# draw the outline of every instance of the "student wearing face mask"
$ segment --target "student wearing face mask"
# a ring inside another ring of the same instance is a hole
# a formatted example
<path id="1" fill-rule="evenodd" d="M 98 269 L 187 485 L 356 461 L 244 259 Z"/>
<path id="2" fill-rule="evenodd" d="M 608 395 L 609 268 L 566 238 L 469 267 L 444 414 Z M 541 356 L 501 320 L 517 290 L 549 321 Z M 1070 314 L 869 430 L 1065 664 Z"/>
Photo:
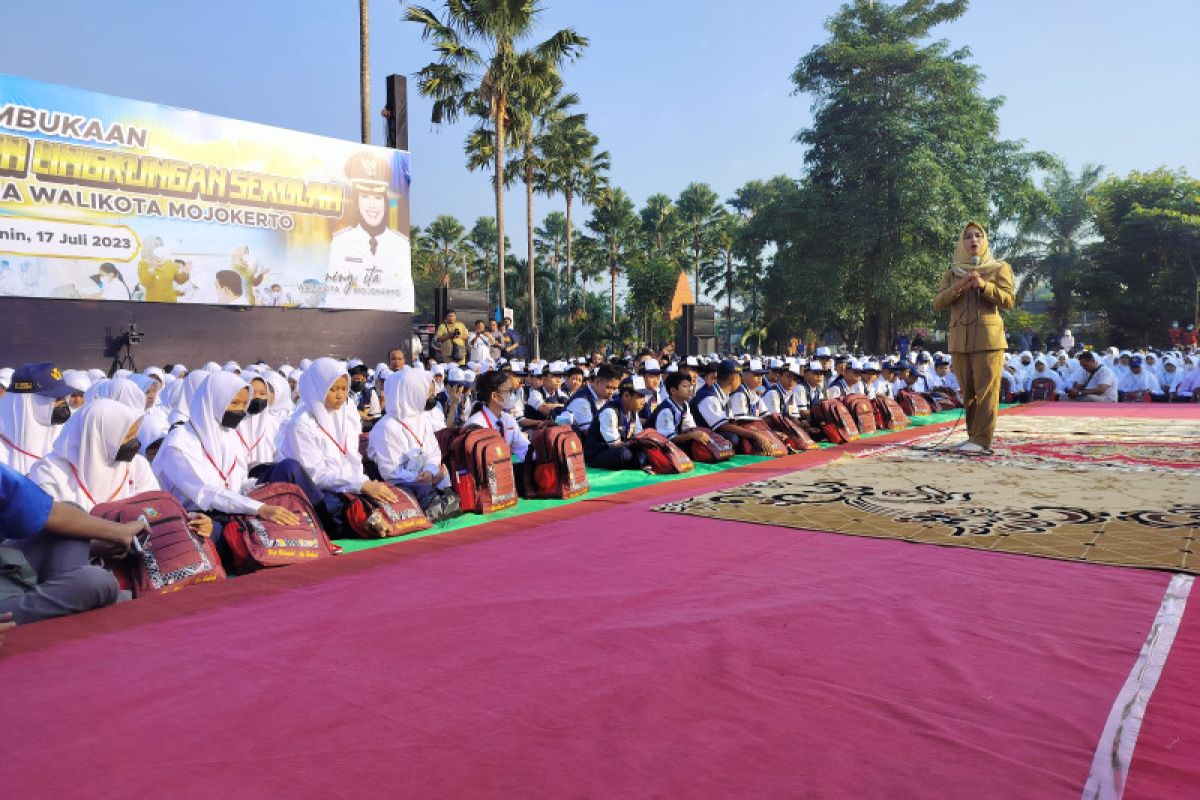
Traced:
<path id="1" fill-rule="evenodd" d="M 194 394 L 186 421 L 172 429 L 163 442 L 152 468 L 163 489 L 170 492 L 190 511 L 197 511 L 219 518 L 234 514 L 253 515 L 285 525 L 294 525 L 300 520 L 284 507 L 267 505 L 245 496 L 260 483 L 293 482 L 312 497 L 315 491 L 296 462 L 284 461 L 277 464 L 257 481 L 249 477 L 246 448 L 237 437 L 235 430 L 245 417 L 250 398 L 250 388 L 239 376 L 226 372 L 210 373 Z M 229 554 L 220 534 L 220 526 L 214 526 L 213 539 L 225 558 Z"/>
<path id="2" fill-rule="evenodd" d="M 67 399 L 75 390 L 65 383 L 59 370 L 50 363 L 25 364 L 14 371 L 9 391 L 0 397 L 0 462 L 25 476 L 36 462 L 49 453 L 62 424 L 72 415 Z"/>
<path id="3" fill-rule="evenodd" d="M 517 420 L 505 409 L 513 403 L 510 398 L 515 391 L 515 383 L 511 375 L 500 370 L 481 374 L 476 381 L 476 400 L 470 417 L 466 420 L 466 424 L 489 428 L 499 433 L 506 441 L 511 451 L 520 463 L 524 462 L 529 446 L 529 440 L 521 430 Z M 515 463 L 514 469 L 520 465 Z"/>
<path id="4" fill-rule="evenodd" d="M 339 493 L 360 494 L 372 499 L 394 503 L 398 498 L 388 483 L 370 479 L 365 472 L 358 444 L 362 426 L 358 413 L 349 403 L 349 373 L 333 358 L 318 358 L 304 371 L 299 384 L 300 401 L 280 435 L 280 455 L 302 467 L 320 495 L 313 503 L 329 534 L 334 538 L 349 534 L 344 515 L 346 503 Z"/>
<path id="5" fill-rule="evenodd" d="M 369 380 L 369 371 L 366 366 L 360 364 L 349 369 L 350 383 L 350 394 L 349 401 L 357 411 L 362 422 L 364 430 L 369 431 L 374 424 L 379 420 L 383 413 L 378 393 Z"/>
<path id="6" fill-rule="evenodd" d="M 277 451 L 276 438 L 279 427 L 278 419 L 266 412 L 272 401 L 271 389 L 264 376 L 254 375 L 249 382 L 251 393 L 246 409 L 246 418 L 233 430 L 246 451 L 250 477 L 257 478 L 267 473 L 276 460 Z"/>

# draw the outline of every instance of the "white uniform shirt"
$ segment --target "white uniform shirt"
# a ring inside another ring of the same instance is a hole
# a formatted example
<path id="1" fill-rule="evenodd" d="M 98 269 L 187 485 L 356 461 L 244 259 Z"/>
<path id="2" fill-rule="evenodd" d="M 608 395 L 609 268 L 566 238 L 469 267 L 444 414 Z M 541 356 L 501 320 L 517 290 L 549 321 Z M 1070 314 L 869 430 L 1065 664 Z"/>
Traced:
<path id="1" fill-rule="evenodd" d="M 1102 395 L 1093 395 L 1101 400 L 1109 402 L 1118 402 L 1118 380 L 1112 369 L 1105 365 L 1099 365 L 1094 373 L 1089 373 L 1081 367 L 1072 377 L 1069 382 L 1072 387 L 1077 383 L 1086 389 L 1092 389 L 1107 384 L 1108 388 Z"/>
<path id="2" fill-rule="evenodd" d="M 621 414 L 614 408 L 607 406 L 599 410 L 597 423 L 600 427 L 600 436 L 610 445 L 629 440 L 635 435 L 643 430 L 640 417 L 637 413 L 626 413 L 626 426 L 621 426 Z"/>
<path id="3" fill-rule="evenodd" d="M 411 249 L 408 237 L 388 228 L 377 235 L 375 253 L 371 252 L 370 235 L 360 225 L 337 232 L 331 241 L 328 272 L 330 276 L 349 276 L 353 281 L 352 289 L 347 281 L 334 278 L 321 304 L 323 308 L 362 308 L 406 312 L 414 311 L 414 288 L 411 271 Z M 373 294 L 376 289 L 392 290 L 387 293 Z"/>
<path id="4" fill-rule="evenodd" d="M 485 407 L 471 415 L 467 420 L 466 424 L 489 428 L 498 432 L 503 436 L 511 451 L 519 460 L 524 461 L 529 447 L 529 441 L 526 435 L 522 432 L 518 423 L 512 415 L 503 411 L 498 419 L 489 408 Z"/>
<path id="5" fill-rule="evenodd" d="M 593 418 L 591 407 L 584 398 L 576 398 L 569 402 L 566 409 L 572 416 L 574 425 L 585 432 L 589 429 Z M 589 392 L 597 410 L 604 405 L 604 401 L 600 400 L 590 385 L 585 385 L 583 389 Z"/>
<path id="6" fill-rule="evenodd" d="M 681 406 L 669 398 L 664 402 L 658 414 L 655 427 L 658 432 L 669 439 L 675 436 L 695 429 L 696 425 L 689 406 L 686 402 Z"/>

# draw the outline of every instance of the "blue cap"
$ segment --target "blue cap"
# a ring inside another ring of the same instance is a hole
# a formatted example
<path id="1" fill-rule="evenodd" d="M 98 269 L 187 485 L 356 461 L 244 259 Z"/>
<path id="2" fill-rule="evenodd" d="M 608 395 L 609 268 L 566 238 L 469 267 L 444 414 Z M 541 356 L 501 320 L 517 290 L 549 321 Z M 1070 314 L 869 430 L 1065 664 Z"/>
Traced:
<path id="1" fill-rule="evenodd" d="M 24 364 L 15 370 L 13 374 L 9 391 L 16 393 L 30 393 L 55 398 L 65 398 L 78 391 L 62 381 L 62 375 L 59 369 L 49 362 Z"/>
<path id="2" fill-rule="evenodd" d="M 948 365 L 951 363 L 950 360 L 942 356 L 938 356 L 934 358 L 934 363 L 935 367 L 938 366 Z"/>
<path id="3" fill-rule="evenodd" d="M 1129 367 L 1141 367 L 1143 364 L 1143 358 L 1140 356 L 1132 356 L 1129 361 Z"/>
<path id="4" fill-rule="evenodd" d="M 720 362 L 717 370 L 718 374 L 728 376 L 740 372 L 740 368 L 737 362 L 731 359 L 725 359 Z"/>

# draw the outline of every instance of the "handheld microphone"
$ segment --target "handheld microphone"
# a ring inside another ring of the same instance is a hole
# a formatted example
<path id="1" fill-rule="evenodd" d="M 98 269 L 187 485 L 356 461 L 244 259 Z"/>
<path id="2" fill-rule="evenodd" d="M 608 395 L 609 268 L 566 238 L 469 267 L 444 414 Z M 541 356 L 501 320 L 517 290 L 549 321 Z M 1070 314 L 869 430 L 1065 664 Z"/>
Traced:
<path id="1" fill-rule="evenodd" d="M 971 262 L 972 266 L 978 266 L 980 263 L 980 256 L 971 256 Z"/>

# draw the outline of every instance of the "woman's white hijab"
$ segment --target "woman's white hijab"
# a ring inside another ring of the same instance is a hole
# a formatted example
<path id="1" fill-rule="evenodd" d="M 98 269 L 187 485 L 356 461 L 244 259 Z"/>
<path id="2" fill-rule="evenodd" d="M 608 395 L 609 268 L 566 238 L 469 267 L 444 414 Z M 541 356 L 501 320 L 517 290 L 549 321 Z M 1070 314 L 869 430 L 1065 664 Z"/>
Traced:
<path id="1" fill-rule="evenodd" d="M 325 405 L 325 399 L 332 385 L 341 377 L 349 378 L 346 368 L 332 358 L 319 358 L 304 372 L 298 385 L 300 403 L 296 406 L 292 419 L 293 424 L 299 417 L 307 414 L 338 443 L 346 446 L 351 433 L 357 433 L 361 426 L 357 424 L 357 414 L 348 401 L 337 412 L 330 412 Z M 357 442 L 349 442 L 352 446 L 357 447 Z"/>
<path id="2" fill-rule="evenodd" d="M 143 390 L 130 378 L 113 378 L 93 385 L 85 394 L 85 405 L 100 399 L 111 399 L 135 409 L 144 412 L 146 403 L 146 396 Z"/>
<path id="3" fill-rule="evenodd" d="M 189 373 L 181 382 L 182 388 L 171 413 L 168 418 L 169 425 L 174 425 L 188 420 L 191 413 L 191 407 L 203 385 L 213 373 L 201 370 Z"/>
<path id="4" fill-rule="evenodd" d="M 272 401 L 266 412 L 285 422 L 293 413 L 295 404 L 292 399 L 290 387 L 286 378 L 278 372 L 269 372 L 265 377 L 273 393 Z"/>
<path id="5" fill-rule="evenodd" d="M 0 462 L 25 475 L 36 461 L 49 453 L 57 432 L 50 423 L 56 399 L 32 393 L 20 393 L 8 391 L 0 399 L 0 435 L 7 441 L 0 444 Z"/>
<path id="6" fill-rule="evenodd" d="M 245 449 L 238 440 L 233 430 L 224 428 L 221 423 L 227 407 L 239 392 L 249 387 L 237 374 L 222 372 L 208 374 L 196 391 L 190 405 L 190 411 L 185 427 L 193 433 L 195 437 L 174 435 L 168 436 L 162 448 L 176 448 L 198 463 L 204 463 L 211 459 L 222 473 L 227 474 L 237 459 L 245 460 Z M 197 441 L 202 450 L 197 448 Z"/>
<path id="7" fill-rule="evenodd" d="M 129 465 L 116 462 L 117 451 L 135 423 L 143 417 L 142 412 L 112 399 L 100 398 L 75 412 L 64 425 L 50 455 L 37 464 L 31 472 L 31 479 L 40 484 L 50 479 L 58 488 L 57 499 L 74 502 L 88 511 L 95 504 L 111 501 L 129 479 Z"/>

